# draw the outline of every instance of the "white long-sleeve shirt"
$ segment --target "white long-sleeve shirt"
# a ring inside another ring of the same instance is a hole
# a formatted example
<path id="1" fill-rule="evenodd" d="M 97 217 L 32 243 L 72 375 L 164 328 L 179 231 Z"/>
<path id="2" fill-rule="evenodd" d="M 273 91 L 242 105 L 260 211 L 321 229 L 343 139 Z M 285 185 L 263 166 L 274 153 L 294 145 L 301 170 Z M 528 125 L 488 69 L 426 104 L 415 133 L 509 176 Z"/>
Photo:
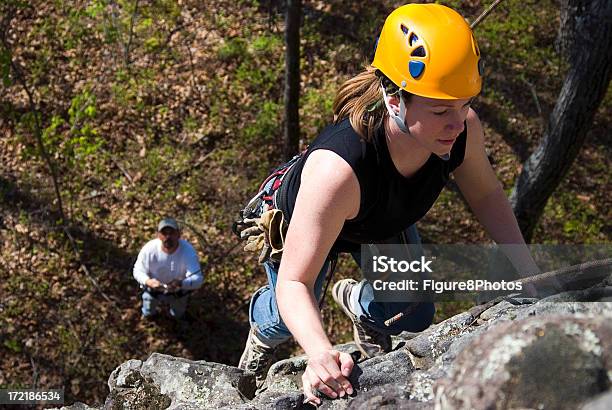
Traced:
<path id="1" fill-rule="evenodd" d="M 156 279 L 162 283 L 167 284 L 176 279 L 181 280 L 181 289 L 186 290 L 198 289 L 203 283 L 203 276 L 196 251 L 190 243 L 183 239 L 179 239 L 179 244 L 177 249 L 171 254 L 165 253 L 162 249 L 162 242 L 158 239 L 153 239 L 146 244 L 140 251 L 133 270 L 133 276 L 140 284 L 144 286 L 147 280 L 152 278 Z"/>

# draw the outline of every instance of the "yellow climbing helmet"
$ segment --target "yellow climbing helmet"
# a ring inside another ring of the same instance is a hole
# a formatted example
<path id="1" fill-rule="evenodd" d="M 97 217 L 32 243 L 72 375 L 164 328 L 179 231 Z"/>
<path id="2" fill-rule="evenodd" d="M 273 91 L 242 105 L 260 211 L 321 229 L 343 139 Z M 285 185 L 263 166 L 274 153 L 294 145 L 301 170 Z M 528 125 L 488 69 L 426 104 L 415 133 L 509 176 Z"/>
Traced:
<path id="1" fill-rule="evenodd" d="M 436 4 L 409 4 L 397 8 L 387 17 L 378 40 L 372 65 L 379 70 L 395 84 L 410 93 L 426 97 L 441 99 L 456 99 L 473 97 L 480 92 L 482 69 L 480 62 L 480 53 L 474 36 L 469 26 L 460 14 L 448 7 Z"/>

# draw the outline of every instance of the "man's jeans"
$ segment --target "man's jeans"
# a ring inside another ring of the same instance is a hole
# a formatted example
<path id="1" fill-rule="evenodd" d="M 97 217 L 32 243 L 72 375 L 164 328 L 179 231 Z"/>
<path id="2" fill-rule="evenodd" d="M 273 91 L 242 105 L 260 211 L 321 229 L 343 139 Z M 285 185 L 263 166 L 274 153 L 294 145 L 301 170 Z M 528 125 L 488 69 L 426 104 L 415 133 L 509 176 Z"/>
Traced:
<path id="1" fill-rule="evenodd" d="M 177 319 L 181 318 L 184 314 L 186 309 L 189 295 L 186 295 L 179 297 L 175 295 L 167 294 L 159 294 L 153 295 L 145 290 L 142 295 L 142 315 L 146 317 L 155 315 L 157 312 L 160 304 L 163 303 L 167 304 L 170 308 L 170 315 Z"/>
<path id="2" fill-rule="evenodd" d="M 418 332 L 426 329 L 432 323 L 435 310 L 434 303 L 419 303 L 410 314 L 405 315 L 390 326 L 385 326 L 384 321 L 409 308 L 414 302 L 375 302 L 372 285 L 364 279 L 353 290 L 351 294 L 351 309 L 360 319 L 384 334 L 395 335 L 403 331 Z M 270 346 L 276 346 L 289 339 L 291 334 L 279 314 L 275 293 L 279 264 L 270 262 L 264 263 L 269 284 L 256 291 L 251 300 L 249 311 L 250 324 L 257 332 L 258 337 Z M 321 299 L 325 279 L 332 259 L 336 255 L 330 255 L 326 260 L 315 282 L 314 290 L 317 300 Z M 405 234 L 408 244 L 420 244 L 420 238 L 414 225 L 406 230 Z M 361 251 L 352 254 L 357 263 L 361 263 Z"/>

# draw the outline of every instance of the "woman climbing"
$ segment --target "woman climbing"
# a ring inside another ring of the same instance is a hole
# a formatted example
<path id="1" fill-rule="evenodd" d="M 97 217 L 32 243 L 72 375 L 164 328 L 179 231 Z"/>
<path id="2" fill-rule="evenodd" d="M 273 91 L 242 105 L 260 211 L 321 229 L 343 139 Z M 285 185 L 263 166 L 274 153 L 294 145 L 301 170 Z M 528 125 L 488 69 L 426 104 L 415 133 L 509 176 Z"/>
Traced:
<path id="1" fill-rule="evenodd" d="M 338 252 L 351 252 L 359 264 L 360 244 L 381 243 L 420 243 L 415 225 L 432 206 L 452 173 L 465 199 L 492 239 L 498 243 L 525 244 L 503 189 L 494 173 L 485 153 L 482 126 L 470 104 L 481 89 L 480 53 L 471 29 L 460 15 L 452 9 L 436 4 L 410 4 L 398 8 L 388 16 L 379 37 L 372 65 L 340 87 L 334 102 L 334 122 L 322 132 L 302 155 L 265 184 L 264 189 L 278 209 L 269 210 L 257 222 L 258 228 L 248 232 L 267 232 L 249 238 L 251 248 L 264 249 L 261 258 L 270 283 L 253 294 L 249 310 L 251 329 L 239 367 L 256 373 L 259 388 L 263 384 L 274 348 L 293 336 L 308 355 L 308 364 L 302 378 L 305 400 L 320 403 L 315 390 L 333 398 L 353 393 L 348 377 L 354 364 L 350 355 L 334 350 L 324 330 L 318 305 L 327 271 L 334 265 Z M 346 279 L 334 284 L 332 296 L 353 322 L 355 342 L 366 358 L 391 350 L 391 335 L 404 331 L 417 332 L 424 330 L 433 322 L 434 303 L 385 303 L 375 301 L 370 282 Z M 530 270 L 534 261 L 527 255 L 511 258 L 515 267 Z M 383 323 L 399 312 L 408 312 L 390 326 Z M 279 175 L 283 175 L 281 188 L 274 195 L 270 191 L 278 188 Z M 284 238 L 283 220 L 290 221 Z M 265 211 L 258 201 L 256 208 Z"/>

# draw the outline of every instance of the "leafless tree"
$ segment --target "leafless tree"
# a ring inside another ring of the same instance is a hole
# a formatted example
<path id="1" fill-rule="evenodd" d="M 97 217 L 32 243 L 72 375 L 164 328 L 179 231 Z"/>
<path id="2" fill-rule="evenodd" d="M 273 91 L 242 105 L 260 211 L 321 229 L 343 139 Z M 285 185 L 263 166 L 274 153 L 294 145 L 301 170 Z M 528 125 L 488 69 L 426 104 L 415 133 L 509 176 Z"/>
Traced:
<path id="1" fill-rule="evenodd" d="M 577 156 L 584 142 L 596 112 L 606 93 L 612 75 L 612 0 L 562 0 L 562 7 L 559 43 L 562 54 L 568 59 L 569 68 L 555 106 L 550 116 L 544 136 L 539 146 L 523 165 L 523 169 L 516 182 L 510 199 L 525 239 L 530 242 L 535 227 L 551 195 L 566 175 Z"/>

